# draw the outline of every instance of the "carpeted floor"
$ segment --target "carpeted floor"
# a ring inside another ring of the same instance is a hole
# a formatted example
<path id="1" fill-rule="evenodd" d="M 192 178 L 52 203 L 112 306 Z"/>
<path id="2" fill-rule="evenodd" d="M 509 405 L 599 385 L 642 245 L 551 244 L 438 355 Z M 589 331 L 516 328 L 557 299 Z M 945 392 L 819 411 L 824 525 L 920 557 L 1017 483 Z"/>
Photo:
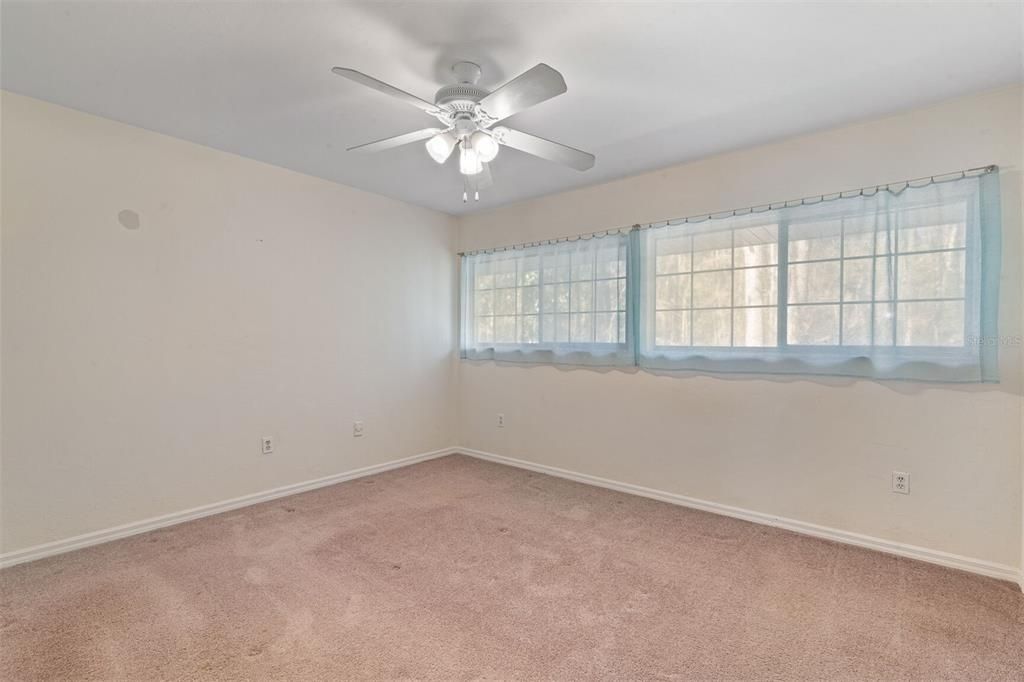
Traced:
<path id="1" fill-rule="evenodd" d="M 452 456 L 2 571 L 1 679 L 252 679 L 465 678 L 574 679 L 1024 679 L 1024 598 L 1014 585 L 459 456 Z"/>

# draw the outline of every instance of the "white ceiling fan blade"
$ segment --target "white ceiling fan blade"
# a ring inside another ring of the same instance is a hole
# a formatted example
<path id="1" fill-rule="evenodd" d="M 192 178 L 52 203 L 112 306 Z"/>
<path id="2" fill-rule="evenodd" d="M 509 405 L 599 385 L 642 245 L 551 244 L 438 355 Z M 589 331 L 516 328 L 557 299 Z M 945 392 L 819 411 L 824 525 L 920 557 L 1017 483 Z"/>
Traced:
<path id="1" fill-rule="evenodd" d="M 478 104 L 479 108 L 495 121 L 501 120 L 532 106 L 566 92 L 567 86 L 561 74 L 546 64 L 541 63 L 530 69 L 483 98 Z"/>
<path id="2" fill-rule="evenodd" d="M 348 148 L 347 151 L 371 152 L 376 152 L 390 149 L 427 139 L 443 131 L 438 128 L 428 128 L 363 144 Z"/>
<path id="3" fill-rule="evenodd" d="M 539 157 L 565 165 L 580 171 L 584 171 L 593 167 L 595 160 L 594 155 L 586 152 L 539 137 L 512 129 L 504 128 L 496 130 L 495 138 L 502 144 Z"/>
<path id="4" fill-rule="evenodd" d="M 352 69 L 340 67 L 334 67 L 331 72 L 406 102 L 429 113 L 434 113 L 438 109 L 434 104 L 426 101 L 377 79 Z"/>

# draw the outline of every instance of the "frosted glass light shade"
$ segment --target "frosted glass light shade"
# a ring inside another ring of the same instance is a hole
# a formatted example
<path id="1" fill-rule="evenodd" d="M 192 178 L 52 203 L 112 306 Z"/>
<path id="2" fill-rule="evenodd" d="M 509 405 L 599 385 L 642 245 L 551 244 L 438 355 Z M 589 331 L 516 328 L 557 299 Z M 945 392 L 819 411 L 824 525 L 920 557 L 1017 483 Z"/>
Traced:
<path id="1" fill-rule="evenodd" d="M 490 135 L 479 131 L 474 133 L 471 139 L 473 148 L 476 152 L 483 163 L 490 163 L 498 155 L 499 147 L 498 143 Z"/>
<path id="2" fill-rule="evenodd" d="M 448 159 L 457 143 L 457 139 L 448 132 L 444 132 L 431 137 L 426 143 L 426 149 L 433 160 L 441 165 Z"/>

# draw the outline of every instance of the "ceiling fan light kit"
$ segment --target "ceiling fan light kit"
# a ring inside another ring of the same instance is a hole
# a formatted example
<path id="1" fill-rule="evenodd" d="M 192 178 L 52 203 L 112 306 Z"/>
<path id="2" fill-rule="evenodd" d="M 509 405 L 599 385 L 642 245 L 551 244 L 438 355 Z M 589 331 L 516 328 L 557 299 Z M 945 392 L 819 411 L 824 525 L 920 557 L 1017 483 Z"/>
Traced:
<path id="1" fill-rule="evenodd" d="M 538 65 L 491 92 L 477 85 L 481 73 L 480 66 L 464 61 L 453 65 L 452 70 L 457 82 L 440 88 L 435 95 L 433 104 L 353 69 L 333 67 L 334 73 L 413 105 L 436 118 L 444 127 L 432 127 L 352 147 L 347 151 L 376 152 L 426 140 L 425 147 L 430 157 L 439 164 L 445 164 L 458 146 L 458 162 L 464 185 L 463 201 L 467 201 L 470 194 L 478 201 L 480 190 L 491 185 L 489 164 L 497 158 L 501 146 L 506 146 L 583 171 L 593 167 L 595 158 L 592 154 L 526 133 L 495 124 L 528 108 L 566 92 L 565 81 L 559 72 L 543 63 Z"/>

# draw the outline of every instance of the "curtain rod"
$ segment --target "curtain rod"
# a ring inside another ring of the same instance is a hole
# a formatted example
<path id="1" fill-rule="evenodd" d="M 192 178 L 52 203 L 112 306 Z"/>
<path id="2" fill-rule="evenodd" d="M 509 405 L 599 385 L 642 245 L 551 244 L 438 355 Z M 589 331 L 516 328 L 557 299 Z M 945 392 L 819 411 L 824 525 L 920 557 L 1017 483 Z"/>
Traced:
<path id="1" fill-rule="evenodd" d="M 933 184 L 980 176 L 996 171 L 999 167 L 993 164 L 953 172 L 920 177 L 913 179 L 819 195 L 713 213 L 704 213 L 691 216 L 643 224 L 635 224 L 628 226 L 549 239 L 461 252 L 456 255 L 462 256 L 509 251 L 545 245 L 582 240 L 639 230 L 741 216 L 804 205 L 810 205 L 842 198 L 852 198 L 862 196 L 871 196 L 879 192 L 886 191 L 898 193 L 909 187 L 923 187 Z"/>

